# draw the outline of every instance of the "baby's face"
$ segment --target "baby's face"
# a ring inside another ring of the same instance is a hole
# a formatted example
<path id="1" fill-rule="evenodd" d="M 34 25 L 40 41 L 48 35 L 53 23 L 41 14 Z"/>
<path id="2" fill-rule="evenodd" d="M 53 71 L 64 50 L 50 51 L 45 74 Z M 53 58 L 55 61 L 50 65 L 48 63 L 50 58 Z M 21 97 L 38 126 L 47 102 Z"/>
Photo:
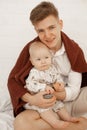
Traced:
<path id="1" fill-rule="evenodd" d="M 36 49 L 33 53 L 30 59 L 31 59 L 31 63 L 33 64 L 36 69 L 44 71 L 42 70 L 45 70 L 49 69 L 49 68 L 51 65 L 51 59 L 52 57 L 49 51 L 47 50 L 49 49 L 43 48 L 39 49 L 41 50 Z"/>

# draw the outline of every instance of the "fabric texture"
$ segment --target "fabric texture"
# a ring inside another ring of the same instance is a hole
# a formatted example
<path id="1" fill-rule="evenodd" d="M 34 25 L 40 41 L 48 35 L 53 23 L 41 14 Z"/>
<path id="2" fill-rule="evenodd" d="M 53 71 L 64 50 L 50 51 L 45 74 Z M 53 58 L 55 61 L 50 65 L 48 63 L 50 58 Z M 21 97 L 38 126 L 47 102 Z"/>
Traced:
<path id="1" fill-rule="evenodd" d="M 57 71 L 57 70 L 53 64 L 48 70 L 41 71 L 36 69 L 37 68 L 32 68 L 27 79 L 26 78 L 26 83 L 25 88 L 27 88 L 30 92 L 37 93 L 37 92 L 45 90 L 46 86 L 56 82 L 62 82 L 63 84 L 63 80 L 62 77 Z"/>
<path id="2" fill-rule="evenodd" d="M 39 40 L 39 38 L 37 37 L 26 45 L 21 52 L 17 61 L 9 76 L 8 81 L 8 87 L 10 94 L 13 106 L 14 112 L 14 113 L 15 116 L 25 109 L 23 107 L 23 106 L 25 103 L 25 102 L 21 100 L 21 97 L 27 92 L 29 91 L 25 88 L 24 87 L 25 83 L 25 79 L 26 79 L 32 67 L 32 66 L 29 60 L 29 52 L 28 52 L 30 44 L 33 44 L 31 43 L 37 40 Z M 87 86 L 87 65 L 86 61 L 84 57 L 84 54 L 82 50 L 78 45 L 77 43 L 76 43 L 72 40 L 63 32 L 61 32 L 62 41 L 63 41 L 68 58 L 69 58 L 72 69 L 72 70 L 83 73 L 82 83 L 82 87 L 85 86 Z"/>
<path id="3" fill-rule="evenodd" d="M 28 78 L 26 80 L 26 85 L 24 87 L 28 89 L 30 92 L 31 93 L 38 93 L 40 91 L 45 91 L 47 85 L 51 87 L 50 84 L 57 82 L 63 83 L 62 77 L 61 76 L 57 71 L 56 67 L 53 65 L 52 64 L 49 68 L 49 69 L 43 71 L 37 70 L 37 69 L 33 67 L 30 71 Z M 33 105 L 31 105 L 28 103 L 24 105 L 24 108 L 27 109 L 37 110 L 40 114 L 41 113 L 50 109 L 53 109 L 53 111 L 57 112 L 57 110 L 58 110 L 64 106 L 62 101 L 55 101 L 57 102 L 53 105 L 54 106 L 46 109 L 47 108 L 41 108 L 37 106 Z"/>
<path id="4" fill-rule="evenodd" d="M 5 87 L 0 86 L 0 130 L 3 130 L 1 129 L 6 130 L 13 130 L 14 129 L 13 126 L 14 117 L 13 114 L 13 109 L 10 98 L 9 93 L 7 89 L 7 87 L 3 86 Z"/>

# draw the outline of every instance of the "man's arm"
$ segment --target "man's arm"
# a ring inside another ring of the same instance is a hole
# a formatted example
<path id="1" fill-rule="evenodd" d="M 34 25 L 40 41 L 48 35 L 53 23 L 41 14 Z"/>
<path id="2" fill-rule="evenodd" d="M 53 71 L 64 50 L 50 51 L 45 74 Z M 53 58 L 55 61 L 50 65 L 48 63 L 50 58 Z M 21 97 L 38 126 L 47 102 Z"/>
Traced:
<path id="1" fill-rule="evenodd" d="M 54 93 L 56 97 L 58 100 L 71 101 L 75 99 L 78 95 L 80 91 L 82 77 L 81 73 L 78 73 L 71 70 L 71 71 L 68 76 L 67 81 L 67 82 L 64 88 L 60 90 L 60 87 L 58 91 L 58 87 L 56 92 L 55 90 L 55 93 Z"/>
<path id="2" fill-rule="evenodd" d="M 46 91 L 42 91 L 36 94 L 32 95 L 28 93 L 24 94 L 21 99 L 25 102 L 29 103 L 29 104 L 38 106 L 39 107 L 46 108 L 50 107 L 54 105 L 56 100 L 55 96 L 51 97 L 53 98 L 48 99 L 44 99 L 43 95 L 47 94 L 47 92 Z"/>

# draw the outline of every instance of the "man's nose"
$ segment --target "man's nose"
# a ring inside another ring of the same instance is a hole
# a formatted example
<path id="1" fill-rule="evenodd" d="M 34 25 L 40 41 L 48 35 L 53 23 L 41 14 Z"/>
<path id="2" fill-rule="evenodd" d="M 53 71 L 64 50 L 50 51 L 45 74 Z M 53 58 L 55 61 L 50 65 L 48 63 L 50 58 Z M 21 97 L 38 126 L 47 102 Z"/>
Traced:
<path id="1" fill-rule="evenodd" d="M 45 31 L 45 36 L 46 38 L 50 38 L 50 31 L 46 30 L 48 31 Z"/>

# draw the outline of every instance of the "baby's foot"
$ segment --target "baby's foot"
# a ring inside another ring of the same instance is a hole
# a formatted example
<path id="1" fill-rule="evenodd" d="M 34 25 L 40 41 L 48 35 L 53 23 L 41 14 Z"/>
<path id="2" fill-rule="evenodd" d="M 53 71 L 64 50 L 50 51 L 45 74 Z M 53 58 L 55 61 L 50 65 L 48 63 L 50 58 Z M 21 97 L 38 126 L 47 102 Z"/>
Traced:
<path id="1" fill-rule="evenodd" d="M 77 123 L 75 122 L 79 122 L 79 118 L 73 117 L 71 117 L 70 122 Z"/>

